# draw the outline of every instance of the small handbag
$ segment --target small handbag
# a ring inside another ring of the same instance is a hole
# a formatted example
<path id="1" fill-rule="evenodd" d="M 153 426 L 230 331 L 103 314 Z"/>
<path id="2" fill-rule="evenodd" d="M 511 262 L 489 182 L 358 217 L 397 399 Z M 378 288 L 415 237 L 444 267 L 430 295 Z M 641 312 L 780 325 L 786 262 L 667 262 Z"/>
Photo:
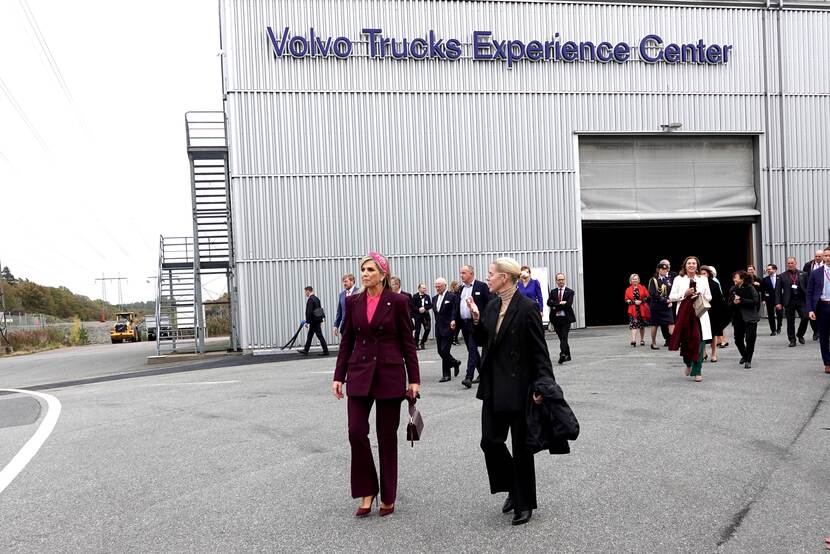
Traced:
<path id="1" fill-rule="evenodd" d="M 409 421 L 407 425 L 407 440 L 410 441 L 412 447 L 414 448 L 414 442 L 420 440 L 424 425 L 423 419 L 420 412 L 415 405 L 417 399 L 409 397 L 407 399 L 409 403 Z"/>
<path id="2" fill-rule="evenodd" d="M 695 311 L 695 315 L 699 318 L 704 314 L 711 308 L 711 304 L 706 300 L 702 294 L 700 294 L 694 299 L 693 307 Z"/>

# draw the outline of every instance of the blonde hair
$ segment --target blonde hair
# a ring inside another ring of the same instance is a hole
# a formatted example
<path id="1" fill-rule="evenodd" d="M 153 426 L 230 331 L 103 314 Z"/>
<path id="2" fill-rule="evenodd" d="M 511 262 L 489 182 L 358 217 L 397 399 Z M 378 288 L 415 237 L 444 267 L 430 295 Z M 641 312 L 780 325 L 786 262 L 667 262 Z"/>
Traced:
<path id="1" fill-rule="evenodd" d="M 640 277 L 638 274 L 634 273 L 630 275 L 629 280 L 630 285 L 635 277 L 636 277 L 638 281 L 640 281 Z"/>
<path id="2" fill-rule="evenodd" d="M 498 272 L 505 273 L 510 278 L 511 282 L 516 283 L 521 273 L 521 265 L 515 259 L 508 257 L 501 257 L 492 262 Z"/>
<path id="3" fill-rule="evenodd" d="M 371 262 L 383 276 L 382 283 L 384 289 L 391 289 L 390 280 L 390 275 L 386 273 L 382 269 L 372 256 L 367 255 L 362 258 L 359 267 L 361 271 L 366 262 Z M 362 290 L 365 290 L 365 287 L 362 287 Z"/>

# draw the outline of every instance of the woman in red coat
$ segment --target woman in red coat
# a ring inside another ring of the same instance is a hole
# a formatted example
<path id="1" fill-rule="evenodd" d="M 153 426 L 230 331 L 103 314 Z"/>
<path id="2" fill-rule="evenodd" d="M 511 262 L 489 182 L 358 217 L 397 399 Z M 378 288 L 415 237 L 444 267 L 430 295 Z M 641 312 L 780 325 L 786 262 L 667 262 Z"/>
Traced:
<path id="1" fill-rule="evenodd" d="M 626 289 L 625 296 L 625 301 L 628 306 L 629 324 L 631 332 L 631 339 L 630 346 L 636 347 L 636 337 L 638 329 L 640 336 L 640 345 L 644 345 L 645 328 L 649 326 L 650 314 L 648 306 L 646 302 L 649 298 L 647 289 L 640 284 L 640 277 L 636 274 L 632 274 L 629 279 L 630 286 Z"/>
<path id="2" fill-rule="evenodd" d="M 390 271 L 387 259 L 379 253 L 371 252 L 360 263 L 363 291 L 346 299 L 345 322 L 331 390 L 337 399 L 343 399 L 343 383 L 347 384 L 347 404 L 349 440 L 351 447 L 351 490 L 353 498 L 361 498 L 362 502 L 355 515 L 361 517 L 369 515 L 375 497 L 380 493 L 380 517 L 393 513 L 397 487 L 397 438 L 402 400 L 408 395 L 414 397 L 418 394 L 420 385 L 419 369 L 408 298 L 392 291 L 389 284 Z M 380 472 L 380 480 L 376 470 L 369 440 L 369 413 L 375 403 Z"/>

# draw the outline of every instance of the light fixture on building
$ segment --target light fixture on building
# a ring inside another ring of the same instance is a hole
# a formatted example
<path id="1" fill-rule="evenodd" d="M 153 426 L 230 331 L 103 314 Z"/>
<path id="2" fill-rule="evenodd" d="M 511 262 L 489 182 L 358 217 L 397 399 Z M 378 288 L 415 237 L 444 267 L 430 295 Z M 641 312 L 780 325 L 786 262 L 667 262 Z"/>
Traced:
<path id="1" fill-rule="evenodd" d="M 673 122 L 669 123 L 661 124 L 660 126 L 663 131 L 668 132 L 681 128 L 683 124 L 679 122 Z"/>

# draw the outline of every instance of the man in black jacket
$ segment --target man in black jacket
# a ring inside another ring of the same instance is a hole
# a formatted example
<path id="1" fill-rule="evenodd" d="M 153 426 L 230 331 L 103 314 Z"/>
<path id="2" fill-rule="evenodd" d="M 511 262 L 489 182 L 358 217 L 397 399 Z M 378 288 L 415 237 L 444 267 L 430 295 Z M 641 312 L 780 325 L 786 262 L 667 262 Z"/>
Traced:
<path id="1" fill-rule="evenodd" d="M 426 341 L 428 340 L 431 328 L 431 321 L 432 301 L 430 297 L 427 293 L 427 286 L 423 283 L 419 283 L 418 288 L 418 292 L 414 294 L 412 298 L 411 311 L 414 320 L 415 328 L 415 339 L 416 347 L 424 351 Z M 423 336 L 420 335 L 423 329 Z"/>
<path id="2" fill-rule="evenodd" d="M 806 283 L 808 274 L 798 270 L 796 259 L 792 257 L 787 257 L 787 270 L 781 274 L 776 286 L 776 309 L 783 309 L 787 320 L 787 331 L 790 347 L 796 347 L 796 337 L 801 344 L 805 343 L 804 336 L 809 322 L 806 310 Z M 796 313 L 801 318 L 797 333 L 795 329 Z"/>
<path id="3" fill-rule="evenodd" d="M 560 350 L 558 364 L 562 364 L 566 361 L 571 361 L 571 355 L 569 346 L 568 337 L 571 326 L 576 320 L 572 305 L 574 300 L 575 292 L 566 286 L 566 276 L 562 273 L 557 273 L 555 277 L 556 287 L 550 291 L 549 297 L 547 303 L 550 308 L 550 320 L 559 339 L 560 343 Z"/>
<path id="4" fill-rule="evenodd" d="M 763 299 L 766 306 L 768 320 L 770 328 L 770 336 L 780 334 L 783 317 L 783 310 L 776 308 L 776 294 L 777 284 L 781 277 L 777 273 L 777 266 L 774 264 L 769 264 L 766 269 L 767 275 L 762 281 L 762 289 Z"/>
<path id="5" fill-rule="evenodd" d="M 473 335 L 472 320 L 470 310 L 467 303 L 468 298 L 472 299 L 480 313 L 484 312 L 491 295 L 488 286 L 483 282 L 475 279 L 475 271 L 471 265 L 463 265 L 460 269 L 459 299 L 458 300 L 455 320 L 451 325 L 453 329 L 460 325 L 462 333 L 468 352 L 467 369 L 465 379 L 461 381 L 466 388 L 471 388 L 472 384 L 480 382 L 478 378 L 474 378 L 474 372 L 480 368 L 480 357 L 477 344 Z"/>
<path id="6" fill-rule="evenodd" d="M 453 357 L 451 352 L 453 332 L 450 326 L 455 316 L 457 298 L 452 292 L 448 291 L 446 279 L 439 277 L 435 282 L 435 288 L 437 293 L 432 299 L 431 305 L 435 315 L 435 336 L 438 353 L 442 360 L 442 377 L 438 382 L 446 382 L 451 380 L 451 372 L 452 368 L 457 378 L 461 362 Z"/>
<path id="7" fill-rule="evenodd" d="M 305 286 L 305 294 L 307 298 L 305 319 L 306 321 L 305 325 L 307 329 L 307 337 L 304 349 L 300 351 L 300 354 L 307 355 L 311 346 L 313 336 L 316 335 L 322 348 L 321 356 L 329 356 L 327 344 L 322 333 L 322 324 L 325 318 L 325 315 L 318 297 L 313 292 L 313 287 Z"/>

